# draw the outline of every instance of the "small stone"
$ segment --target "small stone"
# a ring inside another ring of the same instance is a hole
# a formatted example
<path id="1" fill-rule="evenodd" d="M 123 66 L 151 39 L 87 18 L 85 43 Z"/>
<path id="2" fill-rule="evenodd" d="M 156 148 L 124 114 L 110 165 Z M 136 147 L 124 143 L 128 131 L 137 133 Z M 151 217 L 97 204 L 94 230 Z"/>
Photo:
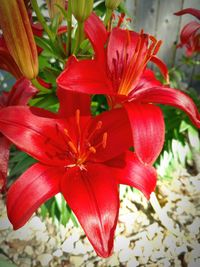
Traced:
<path id="1" fill-rule="evenodd" d="M 179 255 L 183 253 L 186 253 L 188 250 L 186 245 L 181 245 L 183 246 L 177 247 L 175 248 L 175 252 L 178 256 Z"/>
<path id="2" fill-rule="evenodd" d="M 74 249 L 74 241 L 73 243 L 70 237 L 66 240 L 65 240 L 61 247 L 62 251 L 69 253 L 72 253 Z"/>
<path id="3" fill-rule="evenodd" d="M 53 259 L 52 255 L 50 254 L 41 254 L 43 255 L 39 255 L 37 258 L 39 262 L 40 262 L 42 266 L 49 266 L 50 261 Z"/>
<path id="4" fill-rule="evenodd" d="M 194 259 L 192 260 L 188 263 L 187 267 L 199 267 L 199 265 L 197 265 L 196 261 Z"/>
<path id="5" fill-rule="evenodd" d="M 165 247 L 170 248 L 170 250 L 175 250 L 176 248 L 176 238 L 174 236 L 170 235 L 168 235 L 168 237 L 167 235 L 163 241 L 164 246 L 167 246 Z"/>
<path id="6" fill-rule="evenodd" d="M 133 255 L 135 256 L 139 256 L 140 258 L 143 254 L 142 248 L 141 247 L 136 245 L 133 249 Z"/>
<path id="7" fill-rule="evenodd" d="M 150 239 L 154 239 L 152 238 L 157 234 L 160 227 L 159 228 L 158 223 L 154 223 L 152 224 L 146 228 L 147 233 L 147 237 Z"/>
<path id="8" fill-rule="evenodd" d="M 57 249 L 57 250 L 53 252 L 53 256 L 58 257 L 58 258 L 62 256 L 63 255 L 63 251 L 61 249 Z"/>
<path id="9" fill-rule="evenodd" d="M 42 232 L 46 230 L 45 222 L 44 224 L 38 216 L 34 216 L 29 222 L 28 224 L 30 229 L 32 229 L 34 231 L 40 231 Z"/>
<path id="10" fill-rule="evenodd" d="M 76 255 L 81 254 L 85 254 L 87 252 L 82 242 L 81 241 L 77 241 L 79 242 L 76 242 L 74 252 L 74 254 L 78 254 Z"/>
<path id="11" fill-rule="evenodd" d="M 35 250 L 36 255 L 39 255 L 44 253 L 45 249 L 45 245 L 42 243 L 38 246 L 37 247 Z"/>
<path id="12" fill-rule="evenodd" d="M 153 249 L 152 242 L 148 241 L 150 242 L 147 241 L 144 246 L 143 248 L 144 250 L 143 251 L 143 255 L 148 258 L 149 257 L 152 255 L 153 251 Z"/>
<path id="13" fill-rule="evenodd" d="M 135 257 L 133 258 L 132 258 L 128 261 L 127 266 L 128 267 L 136 267 L 140 264 L 139 263 L 136 259 Z"/>
<path id="14" fill-rule="evenodd" d="M 151 260 L 155 262 L 156 262 L 160 259 L 164 258 L 165 256 L 165 255 L 162 250 L 158 251 L 154 251 L 151 256 Z"/>
<path id="15" fill-rule="evenodd" d="M 128 249 L 122 250 L 120 251 L 118 256 L 120 261 L 120 262 L 124 262 L 128 261 L 131 257 L 132 253 L 133 255 L 133 250 L 130 249 L 130 248 L 126 248 Z"/>
<path id="16" fill-rule="evenodd" d="M 15 231 L 10 231 L 10 232 L 7 237 L 7 241 L 15 240 L 15 239 L 27 241 L 31 240 L 33 237 L 33 232 L 29 229 L 27 224 L 25 225 L 19 229 Z"/>
<path id="17" fill-rule="evenodd" d="M 119 264 L 119 260 L 116 253 L 115 253 L 113 254 L 112 255 L 112 256 L 108 258 L 107 262 L 106 263 L 107 266 L 111 266 L 112 267 L 121 265 Z"/>
<path id="18" fill-rule="evenodd" d="M 27 258 L 23 258 L 22 262 L 23 261 L 24 262 L 20 263 L 20 267 L 28 267 L 32 266 L 31 263 L 31 259 Z"/>
<path id="19" fill-rule="evenodd" d="M 49 236 L 48 232 L 43 232 L 37 231 L 35 235 L 37 241 L 44 243 L 46 243 L 48 241 L 49 237 Z"/>
<path id="20" fill-rule="evenodd" d="M 3 215 L 0 219 L 0 232 L 2 230 L 11 229 L 12 227 L 12 225 L 8 219 L 6 215 L 4 217 Z"/>
<path id="21" fill-rule="evenodd" d="M 129 240 L 125 237 L 120 235 L 121 236 L 117 236 L 115 242 L 114 247 L 114 251 L 118 252 L 118 251 L 122 250 L 126 250 L 128 248 L 129 244 Z"/>
<path id="22" fill-rule="evenodd" d="M 200 218 L 198 217 L 196 217 L 192 223 L 193 224 L 188 225 L 187 227 L 190 232 L 191 233 L 195 235 L 197 235 L 199 233 L 200 229 Z"/>
<path id="23" fill-rule="evenodd" d="M 33 251 L 32 247 L 28 245 L 28 246 L 25 247 L 24 252 L 29 255 L 31 255 L 29 256 L 33 255 Z"/>
<path id="24" fill-rule="evenodd" d="M 70 256 L 70 262 L 76 266 L 81 266 L 84 262 L 83 257 L 81 256 Z"/>
<path id="25" fill-rule="evenodd" d="M 174 261 L 174 266 L 178 267 L 182 267 L 183 266 L 181 261 L 180 260 L 175 258 Z M 170 267 L 171 266 L 170 262 L 169 265 L 166 266 L 166 267 Z M 164 266 L 164 267 L 165 267 L 165 266 Z"/>
<path id="26" fill-rule="evenodd" d="M 144 257 L 139 257 L 139 263 L 145 266 L 146 266 L 147 262 L 148 264 L 149 258 L 150 257 L 142 256 Z"/>

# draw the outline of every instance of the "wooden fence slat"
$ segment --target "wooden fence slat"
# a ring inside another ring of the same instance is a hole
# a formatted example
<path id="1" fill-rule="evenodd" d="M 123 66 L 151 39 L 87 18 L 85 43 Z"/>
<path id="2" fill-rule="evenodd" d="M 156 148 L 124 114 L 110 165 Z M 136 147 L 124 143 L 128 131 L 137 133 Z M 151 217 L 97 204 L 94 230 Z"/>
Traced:
<path id="1" fill-rule="evenodd" d="M 179 41 L 180 31 L 186 23 L 190 21 L 196 19 L 190 15 L 184 15 L 179 17 L 172 14 L 182 9 L 190 7 L 193 8 L 200 9 L 200 0 L 146 0 L 126 0 L 125 3 L 130 16 L 132 14 L 134 30 L 139 31 L 144 28 L 144 31 L 156 36 L 157 39 L 163 40 L 163 44 L 158 54 L 159 57 L 165 61 L 169 67 L 176 65 L 180 63 L 180 59 L 185 53 L 185 49 L 176 49 L 176 45 Z M 186 82 L 193 84 L 194 76 L 200 73 L 200 65 L 193 68 L 188 68 L 188 66 L 184 66 L 183 68 L 186 73 L 187 80 Z M 195 86 L 197 84 L 195 81 Z"/>

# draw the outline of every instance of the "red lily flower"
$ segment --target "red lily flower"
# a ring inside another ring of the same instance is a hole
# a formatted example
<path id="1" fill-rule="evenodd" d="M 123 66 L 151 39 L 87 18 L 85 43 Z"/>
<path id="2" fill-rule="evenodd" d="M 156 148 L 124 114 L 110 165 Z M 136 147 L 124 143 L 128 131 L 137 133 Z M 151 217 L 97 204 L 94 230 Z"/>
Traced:
<path id="1" fill-rule="evenodd" d="M 63 194 L 67 202 L 77 217 L 91 243 L 98 254 L 103 257 L 109 256 L 112 251 L 114 234 L 117 222 L 119 206 L 118 182 L 134 186 L 139 189 L 149 198 L 150 193 L 155 189 L 156 181 L 156 173 L 153 167 L 143 165 L 132 152 L 125 152 L 131 143 L 131 139 L 128 119 L 124 115 L 124 111 L 119 109 L 113 110 L 92 118 L 89 113 L 89 95 L 84 95 L 84 102 L 80 101 L 79 110 L 76 105 L 69 105 L 68 110 L 65 109 L 67 92 L 59 89 L 58 95 L 61 100 L 58 114 L 53 114 L 43 117 L 44 113 L 39 110 L 26 107 L 9 107 L 0 111 L 0 131 L 21 149 L 39 161 L 31 167 L 12 184 L 7 194 L 7 206 L 8 216 L 15 229 L 24 225 L 36 209 L 45 201 L 59 192 Z M 71 99 L 77 94 L 71 93 Z"/>
<path id="2" fill-rule="evenodd" d="M 0 96 L 0 110 L 8 106 L 25 105 L 27 104 L 31 97 L 32 97 L 37 93 L 37 89 L 36 88 L 32 86 L 31 82 L 26 79 L 27 78 L 23 78 L 19 80 L 18 80 L 13 87 L 10 92 L 3 92 Z M 10 142 L 7 138 L 0 133 L 0 192 L 6 189 L 6 181 L 8 165 L 9 154 Z"/>
<path id="3" fill-rule="evenodd" d="M 196 52 L 200 52 L 200 23 L 196 21 L 191 21 L 185 25 L 181 31 L 180 36 L 180 45 L 179 43 L 177 47 L 185 47 L 186 49 L 186 54 L 187 56 L 191 56 Z M 200 20 L 200 10 L 199 10 L 192 8 L 187 8 L 174 13 L 174 14 L 178 16 L 180 16 L 186 14 L 190 14 L 194 16 L 198 19 Z"/>
<path id="4" fill-rule="evenodd" d="M 165 129 L 163 115 L 161 109 L 152 103 L 168 104 L 176 107 L 186 112 L 196 126 L 200 128 L 200 116 L 196 107 L 192 100 L 185 94 L 177 90 L 162 85 L 155 77 L 153 72 L 145 67 L 150 60 L 157 64 L 167 79 L 167 70 L 165 65 L 155 56 L 159 48 L 161 43 L 156 41 L 154 37 L 141 33 L 140 34 L 131 31 L 114 28 L 109 37 L 103 24 L 98 17 L 93 14 L 86 22 L 85 29 L 86 33 L 92 44 L 95 52 L 95 58 L 91 60 L 84 60 L 78 61 L 74 58 L 70 59 L 68 67 L 61 73 L 57 80 L 58 85 L 63 89 L 91 94 L 106 94 L 110 107 L 118 107 L 122 105 L 125 109 L 129 118 L 132 129 L 134 148 L 137 155 L 141 161 L 150 164 L 154 162 L 160 153 L 163 146 Z M 104 47 L 107 41 L 107 48 Z"/>
<path id="5" fill-rule="evenodd" d="M 16 63 L 15 62 L 9 51 L 3 38 L 3 36 L 0 36 L 0 69 L 4 70 L 10 73 L 17 79 L 21 78 L 23 75 L 20 70 Z"/>

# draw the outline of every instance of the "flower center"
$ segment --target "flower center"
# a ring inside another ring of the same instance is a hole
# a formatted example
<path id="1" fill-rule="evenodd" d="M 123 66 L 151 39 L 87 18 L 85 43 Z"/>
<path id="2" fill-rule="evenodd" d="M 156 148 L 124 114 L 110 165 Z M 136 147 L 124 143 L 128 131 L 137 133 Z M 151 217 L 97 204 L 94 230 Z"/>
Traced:
<path id="1" fill-rule="evenodd" d="M 70 135 L 69 131 L 66 129 L 64 129 L 64 133 L 67 138 L 67 143 L 68 147 L 67 151 L 69 158 L 74 162 L 66 167 L 70 167 L 79 166 L 80 168 L 84 168 L 84 164 L 88 159 L 88 157 L 92 154 L 96 154 L 97 151 L 99 147 L 105 148 L 107 144 L 107 132 L 104 132 L 100 141 L 96 142 L 95 141 L 95 137 L 99 136 L 98 130 L 99 131 L 102 127 L 102 121 L 98 121 L 96 125 L 92 131 L 88 134 L 85 136 L 81 129 L 80 118 L 80 110 L 78 109 L 76 110 L 75 119 L 75 129 L 77 140 L 75 141 Z"/>
<path id="2" fill-rule="evenodd" d="M 137 84 L 143 72 L 146 67 L 147 63 L 151 60 L 152 56 L 156 55 L 157 54 L 162 43 L 162 41 L 157 41 L 156 38 L 150 35 L 144 34 L 142 30 L 138 37 L 136 47 L 130 59 L 129 55 L 126 50 L 131 41 L 130 31 L 127 31 L 128 38 L 127 39 L 127 45 L 125 46 L 123 58 L 123 68 L 120 79 L 120 83 L 118 89 L 118 93 L 124 95 L 128 95 L 133 89 Z M 148 44 L 148 43 L 150 39 L 150 44 Z"/>

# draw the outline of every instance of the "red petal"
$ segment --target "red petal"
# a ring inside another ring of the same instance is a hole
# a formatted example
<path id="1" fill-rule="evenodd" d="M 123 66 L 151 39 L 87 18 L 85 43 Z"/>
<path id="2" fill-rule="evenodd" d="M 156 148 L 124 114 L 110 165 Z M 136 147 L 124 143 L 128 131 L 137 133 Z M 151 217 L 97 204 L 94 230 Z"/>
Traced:
<path id="1" fill-rule="evenodd" d="M 152 55 L 151 60 L 154 64 L 156 64 L 160 71 L 167 83 L 169 83 L 169 76 L 168 69 L 166 65 L 162 60 L 155 56 L 153 56 Z"/>
<path id="2" fill-rule="evenodd" d="M 120 184 L 125 184 L 136 188 L 142 192 L 146 197 L 148 200 L 149 198 L 151 193 L 155 190 L 157 178 L 156 170 L 151 166 L 140 162 L 135 154 L 129 151 L 124 154 L 123 155 L 108 162 L 108 165 L 113 168 L 115 178 L 117 179 Z"/>
<path id="3" fill-rule="evenodd" d="M 60 35 L 67 32 L 68 29 L 67 26 L 63 26 L 65 25 L 61 26 L 58 28 L 58 30 L 57 34 Z"/>
<path id="4" fill-rule="evenodd" d="M 118 77 L 123 75 L 122 74 L 123 70 L 128 66 L 135 52 L 136 46 L 139 39 L 139 34 L 135 32 L 126 30 L 123 30 L 119 28 L 114 28 L 111 33 L 110 36 L 108 44 L 107 53 L 107 62 L 109 69 L 111 73 L 116 73 L 116 67 L 117 69 Z M 146 44 L 143 48 L 142 52 L 146 52 Z"/>
<path id="5" fill-rule="evenodd" d="M 46 118 L 42 117 L 43 113 L 39 116 L 34 115 L 28 107 L 22 107 L 16 106 L 14 107 L 8 107 L 0 110 L 0 130 L 10 141 L 16 145 L 22 150 L 38 160 L 46 164 L 55 165 L 65 165 L 66 157 L 66 149 L 67 147 L 64 133 L 65 123 L 61 124 L 61 120 L 57 120 L 52 118 Z M 39 113 L 39 109 L 37 109 L 37 113 Z"/>
<path id="6" fill-rule="evenodd" d="M 6 181 L 8 168 L 9 152 L 10 145 L 10 141 L 6 138 L 0 133 L 0 192 L 4 190 L 6 186 Z"/>
<path id="7" fill-rule="evenodd" d="M 13 58 L 10 54 L 9 50 L 8 50 L 5 42 L 2 36 L 0 36 L 0 69 L 2 69 L 10 73 L 17 79 L 21 78 L 23 76 L 19 68 L 15 62 Z"/>
<path id="8" fill-rule="evenodd" d="M 89 133 L 90 131 L 91 133 L 99 121 L 102 121 L 102 128 L 98 130 L 98 135 L 94 139 L 92 143 L 97 144 L 102 142 L 103 133 L 107 133 L 107 140 L 105 148 L 99 147 L 96 153 L 91 155 L 92 161 L 104 162 L 122 153 L 130 148 L 133 143 L 130 125 L 126 112 L 123 108 L 114 109 L 103 113 L 98 116 L 94 117 Z"/>
<path id="9" fill-rule="evenodd" d="M 44 30 L 42 25 L 38 22 L 39 23 L 32 23 L 31 25 L 34 36 L 35 35 L 39 37 L 42 37 L 43 35 Z"/>
<path id="10" fill-rule="evenodd" d="M 157 80 L 153 71 L 149 69 L 145 69 L 145 70 L 140 79 L 138 82 L 137 86 L 131 91 L 129 95 L 128 94 L 129 99 L 133 96 L 134 98 L 134 95 L 137 90 L 151 88 L 151 87 L 160 86 L 162 85 L 160 81 Z"/>
<path id="11" fill-rule="evenodd" d="M 28 102 L 38 91 L 31 83 L 28 79 L 24 78 L 21 78 L 15 83 L 11 91 L 9 92 L 7 102 L 7 106 L 16 105 L 26 105 Z"/>
<path id="12" fill-rule="evenodd" d="M 87 36 L 90 40 L 93 46 L 95 53 L 95 57 L 98 61 L 103 62 L 105 62 L 105 51 L 104 47 L 106 43 L 108 36 L 108 34 L 105 27 L 103 23 L 99 18 L 93 12 L 85 22 L 85 31 Z"/>
<path id="13" fill-rule="evenodd" d="M 138 91 L 134 94 L 135 99 L 148 103 L 154 103 L 165 104 L 173 106 L 182 110 L 188 115 L 196 127 L 200 128 L 200 115 L 192 99 L 184 93 L 176 89 L 174 89 L 166 87 L 152 87 L 154 88 L 150 88 Z"/>
<path id="14" fill-rule="evenodd" d="M 59 87 L 68 90 L 72 91 L 85 93 L 90 94 L 109 94 L 113 92 L 112 84 L 110 80 L 109 80 L 105 71 L 105 69 L 103 69 L 102 65 L 95 60 L 83 60 L 78 62 L 73 60 L 67 68 L 61 73 L 57 79 L 57 83 Z"/>
<path id="15" fill-rule="evenodd" d="M 40 84 L 41 85 L 46 88 L 49 89 L 53 88 L 52 87 L 52 84 L 50 83 L 48 83 L 44 80 L 38 76 L 36 79 L 37 79 L 37 80 Z"/>
<path id="16" fill-rule="evenodd" d="M 200 19 L 200 10 L 192 8 L 188 8 L 181 10 L 173 14 L 179 16 L 186 14 L 190 14 L 194 16 L 199 19 Z"/>
<path id="17" fill-rule="evenodd" d="M 58 88 L 57 90 L 57 94 L 59 101 L 60 105 L 58 113 L 61 117 L 66 118 L 70 116 L 74 116 L 77 109 L 79 109 L 82 116 L 85 115 L 87 116 L 90 115 L 90 96 L 82 93 L 73 92 L 65 90 L 61 88 Z"/>
<path id="18" fill-rule="evenodd" d="M 160 108 L 151 104 L 139 104 L 131 102 L 124 105 L 126 109 L 132 129 L 133 140 L 134 146 L 135 151 L 139 159 L 144 163 L 153 164 L 159 155 L 162 149 L 164 141 L 165 128 L 163 116 L 162 112 Z"/>
<path id="19" fill-rule="evenodd" d="M 195 21 L 192 21 L 190 22 L 184 26 L 181 32 L 180 36 L 181 44 L 186 44 L 190 42 L 190 37 L 191 39 L 193 35 L 194 36 L 196 32 L 200 29 L 200 23 L 199 23 Z"/>
<path id="20" fill-rule="evenodd" d="M 56 194 L 60 191 L 59 184 L 62 177 L 64 173 L 64 169 L 53 168 L 36 163 L 31 167 L 24 173 L 13 183 L 8 191 L 6 205 L 7 203 L 7 210 L 9 219 L 13 225 L 13 227 L 15 230 L 21 227 L 28 221 L 31 216 L 37 209 L 40 205 Z"/>
<path id="21" fill-rule="evenodd" d="M 118 189 L 116 182 L 107 166 L 96 164 L 88 164 L 85 170 L 80 170 L 77 166 L 77 168 L 68 169 L 67 175 L 62 179 L 61 190 L 67 202 L 77 217 L 90 242 L 99 256 L 104 257 L 109 257 L 112 251 L 114 234 L 117 222 L 119 206 Z"/>

